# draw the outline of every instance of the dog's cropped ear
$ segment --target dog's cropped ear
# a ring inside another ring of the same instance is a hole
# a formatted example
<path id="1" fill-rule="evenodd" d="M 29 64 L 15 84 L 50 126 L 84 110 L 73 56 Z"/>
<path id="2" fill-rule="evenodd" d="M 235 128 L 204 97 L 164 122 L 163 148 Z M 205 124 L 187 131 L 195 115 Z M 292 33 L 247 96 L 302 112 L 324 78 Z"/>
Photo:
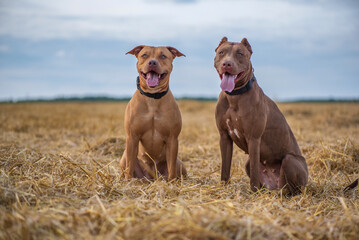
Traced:
<path id="1" fill-rule="evenodd" d="M 228 41 L 227 37 L 223 37 L 217 48 L 215 49 L 215 53 L 219 47 L 224 43 Z"/>
<path id="2" fill-rule="evenodd" d="M 185 57 L 185 55 L 183 54 L 175 48 L 167 46 L 167 49 L 172 53 L 174 57 L 178 57 L 183 56 Z"/>
<path id="3" fill-rule="evenodd" d="M 139 53 L 145 46 L 143 45 L 141 45 L 136 47 L 130 51 L 126 53 L 126 55 L 129 54 L 135 55 L 137 57 Z"/>
<path id="4" fill-rule="evenodd" d="M 241 42 L 248 50 L 252 55 L 253 52 L 251 46 L 246 38 L 243 38 Z"/>

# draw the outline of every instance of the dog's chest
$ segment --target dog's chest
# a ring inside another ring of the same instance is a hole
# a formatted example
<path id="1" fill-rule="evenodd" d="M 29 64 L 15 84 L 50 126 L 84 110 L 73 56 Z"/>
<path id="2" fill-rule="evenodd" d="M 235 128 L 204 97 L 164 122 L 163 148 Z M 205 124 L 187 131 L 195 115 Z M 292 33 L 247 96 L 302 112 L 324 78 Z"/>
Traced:
<path id="1" fill-rule="evenodd" d="M 239 147 L 246 152 L 247 152 L 247 143 L 244 131 L 241 117 L 235 114 L 226 114 L 223 119 L 222 121 L 223 121 L 226 127 L 227 131 L 228 134 L 238 147 Z"/>
<path id="2" fill-rule="evenodd" d="M 179 124 L 180 124 L 180 120 L 176 116 L 175 108 L 165 108 L 149 106 L 148 108 L 142 111 L 142 115 L 140 119 L 138 119 L 142 129 L 142 134 L 149 133 L 149 132 L 153 135 L 158 135 L 167 136 L 172 130 L 177 129 Z"/>
<path id="3" fill-rule="evenodd" d="M 239 138 L 237 139 L 243 138 L 243 132 L 241 130 L 240 124 L 240 120 L 237 118 L 231 119 L 233 118 L 227 117 L 225 120 L 226 127 L 229 135 L 233 138 Z"/>
<path id="4" fill-rule="evenodd" d="M 165 120 L 169 118 L 165 116 L 167 115 L 166 114 L 160 111 L 153 111 L 145 113 L 144 112 L 143 117 L 141 123 L 141 124 L 145 130 L 146 131 L 158 131 L 162 134 L 166 134 L 167 132 L 171 127 L 171 122 Z"/>

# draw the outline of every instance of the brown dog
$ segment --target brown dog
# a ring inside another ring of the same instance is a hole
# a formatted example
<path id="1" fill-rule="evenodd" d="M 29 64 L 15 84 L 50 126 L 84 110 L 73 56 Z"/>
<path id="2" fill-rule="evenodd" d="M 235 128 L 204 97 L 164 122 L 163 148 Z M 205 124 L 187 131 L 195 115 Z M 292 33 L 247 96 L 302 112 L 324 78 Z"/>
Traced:
<path id="1" fill-rule="evenodd" d="M 186 176 L 187 173 L 183 163 L 177 158 L 178 150 L 178 138 L 182 125 L 181 113 L 169 88 L 169 79 L 172 68 L 172 62 L 175 57 L 185 56 L 176 49 L 172 47 L 161 47 L 139 46 L 125 54 L 131 54 L 137 56 L 137 68 L 139 75 L 137 82 L 137 90 L 128 104 L 125 113 L 125 128 L 127 136 L 126 143 L 126 148 L 121 160 L 120 165 L 125 172 L 126 180 L 132 177 L 153 179 L 157 176 L 161 175 L 169 180 L 173 179 L 182 175 Z"/>
<path id="2" fill-rule="evenodd" d="M 222 91 L 219 96 L 215 113 L 217 126 L 220 134 L 220 146 L 222 161 L 221 181 L 229 182 L 230 176 L 230 172 L 233 148 L 233 142 L 250 156 L 246 164 L 246 171 L 250 179 L 251 190 L 255 191 L 264 186 L 269 189 L 279 189 L 284 188 L 289 190 L 293 194 L 300 193 L 300 187 L 307 185 L 308 175 L 307 165 L 305 159 L 302 155 L 296 140 L 286 120 L 274 102 L 266 96 L 258 85 L 253 73 L 252 66 L 250 60 L 252 53 L 252 48 L 245 37 L 240 43 L 229 42 L 225 36 L 221 41 L 216 49 L 216 55 L 214 61 L 214 65 L 220 77 Z"/>

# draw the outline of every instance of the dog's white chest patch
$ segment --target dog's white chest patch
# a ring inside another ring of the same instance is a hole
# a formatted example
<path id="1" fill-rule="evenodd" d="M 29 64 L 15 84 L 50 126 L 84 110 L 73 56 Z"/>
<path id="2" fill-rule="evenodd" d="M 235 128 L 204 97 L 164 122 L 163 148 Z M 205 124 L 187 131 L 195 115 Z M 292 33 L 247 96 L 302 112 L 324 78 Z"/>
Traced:
<path id="1" fill-rule="evenodd" d="M 240 137 L 237 129 L 234 129 L 234 133 L 239 139 Z"/>
<path id="2" fill-rule="evenodd" d="M 237 138 L 241 138 L 240 137 L 238 130 L 234 128 L 233 131 L 231 128 L 229 122 L 230 124 L 230 119 L 226 119 L 226 123 L 228 130 L 229 134 L 232 135 L 234 134 Z"/>
<path id="3" fill-rule="evenodd" d="M 229 124 L 230 120 L 231 119 L 226 119 L 226 124 L 228 128 L 229 130 L 230 128 Z"/>
<path id="4" fill-rule="evenodd" d="M 231 129 L 229 124 L 230 120 L 231 119 L 226 119 L 226 124 L 230 135 L 234 133 L 233 132 Z"/>

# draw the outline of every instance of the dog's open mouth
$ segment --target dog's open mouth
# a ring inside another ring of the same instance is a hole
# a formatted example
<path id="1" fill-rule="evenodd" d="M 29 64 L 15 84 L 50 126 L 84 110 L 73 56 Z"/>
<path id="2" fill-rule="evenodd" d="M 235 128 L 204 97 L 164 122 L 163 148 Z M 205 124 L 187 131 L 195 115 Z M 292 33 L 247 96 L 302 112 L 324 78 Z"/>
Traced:
<path id="1" fill-rule="evenodd" d="M 235 75 L 229 74 L 231 73 L 226 72 L 221 75 L 219 75 L 221 80 L 223 80 L 223 78 L 228 77 L 234 78 L 234 80 L 235 82 L 239 80 L 242 76 L 244 73 L 244 71 L 240 72 L 239 74 Z"/>
<path id="2" fill-rule="evenodd" d="M 220 74 L 221 83 L 220 87 L 221 86 L 222 91 L 232 92 L 235 86 L 235 82 L 239 80 L 242 76 L 244 72 L 244 71 L 236 75 L 233 75 L 227 72 Z"/>
<path id="3" fill-rule="evenodd" d="M 141 72 L 142 77 L 146 79 L 146 82 L 148 86 L 152 88 L 157 86 L 159 83 L 159 81 L 165 78 L 167 74 L 166 72 L 161 74 L 156 73 L 158 72 L 152 71 L 150 71 L 146 73 Z"/>

